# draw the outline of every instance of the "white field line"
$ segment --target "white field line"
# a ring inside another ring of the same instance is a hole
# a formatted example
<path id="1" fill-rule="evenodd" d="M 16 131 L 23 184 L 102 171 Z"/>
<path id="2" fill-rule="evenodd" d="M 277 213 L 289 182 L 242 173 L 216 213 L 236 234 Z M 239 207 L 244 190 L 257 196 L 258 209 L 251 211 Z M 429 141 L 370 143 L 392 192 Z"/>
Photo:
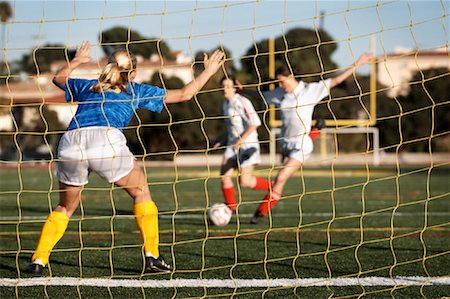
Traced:
<path id="1" fill-rule="evenodd" d="M 159 219 L 172 219 L 173 216 L 176 219 L 204 219 L 204 214 L 190 214 L 183 212 L 179 212 L 175 216 L 164 214 L 166 215 L 159 215 Z M 18 216 L 0 216 L 0 221 L 7 221 L 30 220 L 45 220 L 48 216 L 23 216 L 19 218 Z M 396 212 L 394 217 L 403 217 L 422 216 L 425 214 L 422 212 Z M 302 213 L 303 216 L 324 217 L 331 217 L 334 215 L 331 213 L 322 213 Z M 432 216 L 449 216 L 450 212 L 427 212 L 427 215 Z M 378 213 L 367 215 L 364 217 L 390 216 L 393 214 L 388 212 L 384 212 L 382 213 Z M 276 213 L 276 217 L 284 217 L 297 216 L 299 213 Z M 356 213 L 348 213 L 344 214 L 338 214 L 337 217 L 357 216 L 362 214 Z M 254 214 L 243 213 L 239 213 L 239 218 L 251 218 Z M 118 218 L 134 218 L 134 215 L 120 215 L 114 217 Z M 72 218 L 76 220 L 76 217 Z"/>
<path id="2" fill-rule="evenodd" d="M 144 280 L 118 279 L 85 278 L 63 277 L 41 277 L 37 278 L 26 278 L 20 279 L 4 278 L 0 278 L 0 286 L 5 287 L 50 286 L 81 286 L 104 287 L 124 287 L 135 288 L 139 287 L 152 288 L 201 288 L 205 287 L 210 288 L 253 288 L 260 287 L 264 288 L 271 287 L 312 287 L 335 286 L 395 286 L 446 285 L 450 285 L 450 277 L 397 277 L 393 278 L 381 277 L 349 278 L 334 278 L 330 279 L 322 278 L 282 279 L 202 279 Z"/>

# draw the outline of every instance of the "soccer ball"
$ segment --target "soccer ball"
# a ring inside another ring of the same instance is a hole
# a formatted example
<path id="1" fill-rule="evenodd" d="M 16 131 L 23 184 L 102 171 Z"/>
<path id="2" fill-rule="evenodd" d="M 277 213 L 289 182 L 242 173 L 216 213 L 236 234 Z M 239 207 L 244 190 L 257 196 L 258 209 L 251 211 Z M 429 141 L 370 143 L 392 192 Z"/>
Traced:
<path id="1" fill-rule="evenodd" d="M 232 212 L 230 208 L 226 205 L 222 203 L 216 203 L 209 208 L 207 212 L 207 218 L 209 223 L 216 226 L 223 226 L 227 225 L 230 221 L 232 214 Z"/>

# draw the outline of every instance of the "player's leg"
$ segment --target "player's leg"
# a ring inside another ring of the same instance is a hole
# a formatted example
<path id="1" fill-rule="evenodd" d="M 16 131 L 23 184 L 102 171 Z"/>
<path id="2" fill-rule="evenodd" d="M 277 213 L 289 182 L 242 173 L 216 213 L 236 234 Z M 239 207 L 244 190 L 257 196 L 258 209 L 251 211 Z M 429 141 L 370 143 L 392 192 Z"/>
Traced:
<path id="1" fill-rule="evenodd" d="M 232 177 L 234 170 L 235 172 L 236 160 L 234 159 L 223 156 L 220 173 L 221 177 L 221 187 L 224 198 L 225 203 L 232 211 L 236 211 L 235 191 L 233 182 Z"/>
<path id="2" fill-rule="evenodd" d="M 271 186 L 272 186 L 272 182 L 260 177 L 257 177 L 253 175 L 254 165 L 248 165 L 250 166 L 241 167 L 239 177 L 239 182 L 241 187 L 252 188 L 250 189 L 257 190 L 270 190 Z"/>
<path id="3" fill-rule="evenodd" d="M 73 186 L 65 184 L 60 181 L 60 198 L 58 206 L 54 210 L 54 211 L 66 214 L 70 218 L 73 214 L 77 208 L 81 199 L 81 193 L 84 186 Z"/>
<path id="4" fill-rule="evenodd" d="M 245 149 L 241 149 L 239 152 L 239 183 L 241 187 L 245 187 L 250 188 L 256 190 L 270 190 L 272 183 L 269 181 L 260 177 L 253 176 L 253 172 L 255 165 L 261 164 L 259 145 L 253 145 Z"/>
<path id="5" fill-rule="evenodd" d="M 288 179 L 299 169 L 302 164 L 301 162 L 294 158 L 289 158 L 285 163 L 283 167 L 279 172 L 270 192 L 266 195 L 262 202 L 259 206 L 255 213 L 254 217 L 252 218 L 251 223 L 255 224 L 259 222 L 278 202 L 284 189 L 284 187 Z"/>
<path id="6" fill-rule="evenodd" d="M 144 244 L 144 249 L 146 260 L 146 271 L 153 272 L 171 272 L 171 267 L 163 259 L 159 252 L 159 240 L 158 217 L 158 210 L 155 203 L 152 200 L 148 186 L 146 177 L 138 165 L 135 163 L 133 168 L 129 174 L 115 182 L 115 185 L 123 188 L 134 200 L 134 210 L 135 219 L 141 234 Z"/>
<path id="7" fill-rule="evenodd" d="M 62 237 L 68 225 L 69 219 L 77 208 L 80 201 L 82 188 L 88 181 L 88 163 L 82 151 L 83 146 L 80 142 L 80 134 L 84 134 L 84 132 L 74 131 L 69 131 L 64 134 L 60 141 L 58 149 L 58 161 L 57 168 L 60 185 L 59 204 L 49 215 L 44 224 L 42 230 L 36 249 L 32 257 L 32 261 L 26 271 L 32 274 L 40 274 L 48 263 L 49 257 L 52 250 L 57 243 Z"/>
<path id="8" fill-rule="evenodd" d="M 244 166 L 240 168 L 239 179 L 239 183 L 241 187 L 251 188 L 254 187 L 256 177 L 253 176 L 254 165 L 247 165 L 249 166 Z"/>
<path id="9" fill-rule="evenodd" d="M 73 214 L 78 206 L 81 198 L 81 193 L 83 186 L 71 186 L 60 182 L 60 200 L 58 206 L 50 213 L 45 222 L 35 251 L 32 257 L 32 261 L 27 269 L 27 273 L 34 274 L 40 274 L 48 263 L 50 254 L 53 248 L 62 237 L 68 225 L 69 219 Z"/>

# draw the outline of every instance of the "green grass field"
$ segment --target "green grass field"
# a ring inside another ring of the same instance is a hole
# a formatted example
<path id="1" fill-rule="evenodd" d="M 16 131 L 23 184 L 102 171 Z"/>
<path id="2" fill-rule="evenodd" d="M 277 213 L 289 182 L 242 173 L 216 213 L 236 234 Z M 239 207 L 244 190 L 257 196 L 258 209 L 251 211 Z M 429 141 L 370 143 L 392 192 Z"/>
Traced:
<path id="1" fill-rule="evenodd" d="M 450 173 L 448 165 L 431 168 L 405 168 L 398 171 L 394 168 L 334 168 L 307 168 L 289 181 L 282 199 L 269 218 L 259 225 L 249 225 L 250 218 L 265 192 L 241 189 L 237 217 L 233 217 L 230 224 L 224 227 L 210 227 L 205 219 L 206 208 L 213 203 L 222 201 L 218 168 L 147 168 L 151 192 L 160 212 L 160 230 L 161 252 L 176 270 L 172 274 L 152 275 L 142 273 L 141 239 L 132 215 L 132 202 L 123 190 L 115 189 L 93 174 L 84 192 L 82 204 L 70 222 L 66 233 L 51 255 L 48 277 L 103 278 L 138 280 L 201 279 L 270 279 L 420 276 L 448 276 L 450 261 L 450 227 L 449 223 Z M 419 286 L 351 286 L 227 288 L 191 287 L 143 288 L 71 286 L 1 286 L 0 298 L 109 298 L 234 297 L 238 298 L 277 297 L 325 298 L 329 296 L 340 297 L 357 297 L 362 294 L 370 298 L 439 298 L 450 295 L 450 285 L 429 285 Z M 0 278 L 28 278 L 21 271 L 25 269 L 35 246 L 45 217 L 57 203 L 58 193 L 56 179 L 51 180 L 51 172 L 44 169 L 3 169 L 1 173 L 0 252 Z M 276 175 L 276 170 L 259 167 L 257 174 L 263 176 Z"/>

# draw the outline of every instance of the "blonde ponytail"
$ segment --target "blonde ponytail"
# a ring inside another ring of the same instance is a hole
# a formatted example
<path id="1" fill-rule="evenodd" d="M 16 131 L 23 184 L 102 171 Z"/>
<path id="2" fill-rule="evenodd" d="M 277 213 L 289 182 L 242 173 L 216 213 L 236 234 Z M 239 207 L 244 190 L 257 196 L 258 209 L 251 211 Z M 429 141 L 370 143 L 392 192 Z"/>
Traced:
<path id="1" fill-rule="evenodd" d="M 99 82 L 93 85 L 91 89 L 95 92 L 101 93 L 103 91 L 108 90 L 112 88 L 119 88 L 121 91 L 128 92 L 127 87 L 129 80 L 130 73 L 136 69 L 137 62 L 135 56 L 131 53 L 127 51 L 123 50 L 118 50 L 112 54 L 109 58 L 108 63 L 103 70 L 98 80 Z"/>

